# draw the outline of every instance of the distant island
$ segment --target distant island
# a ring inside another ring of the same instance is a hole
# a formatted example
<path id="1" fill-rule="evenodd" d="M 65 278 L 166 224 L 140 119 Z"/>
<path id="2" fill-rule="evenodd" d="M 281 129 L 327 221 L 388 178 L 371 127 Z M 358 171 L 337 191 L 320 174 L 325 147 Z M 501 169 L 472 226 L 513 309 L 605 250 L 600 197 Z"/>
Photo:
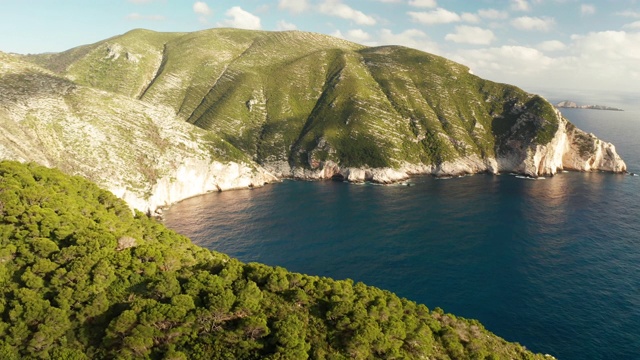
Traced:
<path id="1" fill-rule="evenodd" d="M 622 109 L 607 106 L 597 105 L 579 105 L 572 101 L 566 100 L 560 102 L 555 105 L 558 108 L 565 108 L 588 109 L 603 110 L 618 111 L 625 111 Z"/>

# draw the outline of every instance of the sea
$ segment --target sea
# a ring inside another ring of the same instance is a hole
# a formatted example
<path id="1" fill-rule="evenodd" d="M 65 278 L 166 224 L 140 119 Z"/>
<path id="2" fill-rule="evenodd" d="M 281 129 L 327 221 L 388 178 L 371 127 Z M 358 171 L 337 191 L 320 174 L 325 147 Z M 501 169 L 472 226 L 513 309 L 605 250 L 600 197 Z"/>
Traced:
<path id="1" fill-rule="evenodd" d="M 511 175 L 478 175 L 447 179 L 422 176 L 411 178 L 408 185 L 358 185 L 332 181 L 312 182 L 288 181 L 259 188 L 208 194 L 183 201 L 171 207 L 165 214 L 165 223 L 201 246 L 228 254 L 245 262 L 258 262 L 285 267 L 291 271 L 340 279 L 348 278 L 392 291 L 402 297 L 467 318 L 478 319 L 487 329 L 508 340 L 518 342 L 534 352 L 551 354 L 562 360 L 607 359 L 640 359 L 640 177 L 627 174 L 565 172 L 545 179 L 532 180 Z M 614 144 L 632 173 L 640 174 L 640 107 L 620 112 L 595 110 L 562 109 L 563 115 L 580 128 Z"/>

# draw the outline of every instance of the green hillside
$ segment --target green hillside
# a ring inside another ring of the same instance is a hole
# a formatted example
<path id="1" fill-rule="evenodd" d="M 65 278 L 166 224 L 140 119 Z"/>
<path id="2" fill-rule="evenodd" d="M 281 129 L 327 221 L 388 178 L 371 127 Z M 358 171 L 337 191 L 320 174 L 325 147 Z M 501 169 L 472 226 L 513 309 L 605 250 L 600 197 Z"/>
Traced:
<path id="1" fill-rule="evenodd" d="M 268 32 L 231 29 L 212 29 L 193 33 L 157 33 L 145 30 L 137 30 L 90 45 L 55 54 L 30 56 L 29 59 L 77 83 L 172 108 L 179 118 L 216 133 L 260 164 L 269 165 L 285 162 L 292 167 L 315 169 L 328 160 L 347 167 L 396 168 L 405 163 L 431 165 L 473 156 L 483 159 L 491 159 L 511 151 L 514 139 L 525 149 L 549 143 L 558 128 L 558 119 L 551 104 L 543 99 L 512 86 L 493 83 L 470 74 L 467 67 L 437 56 L 398 46 L 370 48 L 323 35 L 296 31 L 284 32 Z"/>
<path id="2" fill-rule="evenodd" d="M 117 93 L 79 84 L 69 78 L 36 65 L 21 58 L 0 52 L 0 144 L 0 158 L 35 162 L 60 169 L 69 174 L 83 176 L 115 192 L 134 194 L 139 198 L 150 198 L 158 182 L 175 180 L 177 171 L 186 164 L 197 164 L 201 167 L 212 166 L 213 162 L 225 163 L 234 162 L 244 164 L 249 168 L 255 168 L 255 162 L 217 134 L 178 120 L 170 107 L 161 104 L 155 105 Z M 80 62 L 71 61 L 79 53 L 84 53 L 84 49 L 77 49 L 64 54 L 43 56 L 52 63 L 72 63 L 77 67 Z"/>
<path id="3" fill-rule="evenodd" d="M 244 264 L 225 255 L 201 248 L 141 213 L 133 214 L 124 202 L 80 177 L 71 177 L 55 170 L 35 165 L 5 161 L 0 163 L 0 358 L 5 359 L 298 359 L 544 359 L 517 344 L 509 343 L 485 330 L 477 321 L 463 319 L 399 298 L 392 293 L 362 284 L 294 273 L 256 263 Z"/>

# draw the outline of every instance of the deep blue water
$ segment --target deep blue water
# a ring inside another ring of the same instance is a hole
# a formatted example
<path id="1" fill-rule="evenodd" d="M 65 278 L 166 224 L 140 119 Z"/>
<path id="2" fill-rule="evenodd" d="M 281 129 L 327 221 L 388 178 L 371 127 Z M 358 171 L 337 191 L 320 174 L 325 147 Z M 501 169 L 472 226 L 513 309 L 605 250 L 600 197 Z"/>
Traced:
<path id="1" fill-rule="evenodd" d="M 401 296 L 469 318 L 479 319 L 488 329 L 509 340 L 519 342 L 535 352 L 551 353 L 561 359 L 640 359 L 640 177 L 599 173 L 576 173 L 572 172 L 541 180 L 529 180 L 507 175 L 481 175 L 445 180 L 428 177 L 412 178 L 413 186 L 354 185 L 336 182 L 302 182 L 288 181 L 258 189 L 216 193 L 190 199 L 173 206 L 166 214 L 166 225 L 188 236 L 197 244 L 229 254 L 243 260 L 282 266 L 294 271 L 342 279 L 350 278 L 393 291 Z M 564 114 L 579 127 L 615 144 L 632 172 L 640 173 L 640 112 L 609 112 L 590 110 L 564 110 Z"/>

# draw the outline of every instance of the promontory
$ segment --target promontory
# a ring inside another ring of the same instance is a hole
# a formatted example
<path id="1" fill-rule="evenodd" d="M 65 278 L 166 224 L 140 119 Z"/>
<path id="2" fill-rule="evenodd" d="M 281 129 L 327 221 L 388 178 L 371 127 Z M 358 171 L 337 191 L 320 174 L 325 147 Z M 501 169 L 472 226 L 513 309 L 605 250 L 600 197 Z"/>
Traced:
<path id="1" fill-rule="evenodd" d="M 626 166 L 612 145 L 574 127 L 545 99 L 512 86 L 488 81 L 471 74 L 468 67 L 425 52 L 399 46 L 367 47 L 325 35 L 295 31 L 273 32 L 226 29 L 214 29 L 189 33 L 166 33 L 138 30 L 59 53 L 24 55 L 0 53 L 0 158 L 31 161 L 90 179 L 128 202 L 131 207 L 147 212 L 197 194 L 240 187 L 258 186 L 283 178 L 389 182 L 402 180 L 413 174 L 456 175 L 478 173 L 514 172 L 534 176 L 551 175 L 561 170 L 625 172 Z"/>

